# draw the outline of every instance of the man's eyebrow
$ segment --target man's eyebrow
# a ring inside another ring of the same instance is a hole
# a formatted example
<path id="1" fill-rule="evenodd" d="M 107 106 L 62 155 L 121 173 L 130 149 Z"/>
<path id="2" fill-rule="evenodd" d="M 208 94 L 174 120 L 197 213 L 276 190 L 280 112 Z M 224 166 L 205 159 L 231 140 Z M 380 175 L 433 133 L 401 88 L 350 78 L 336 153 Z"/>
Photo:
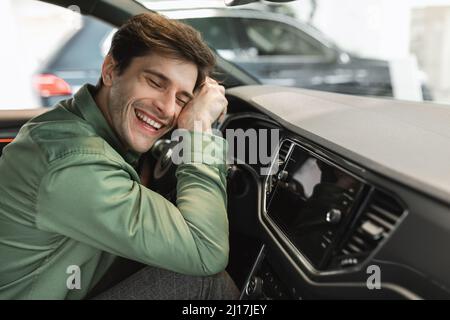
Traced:
<path id="1" fill-rule="evenodd" d="M 162 81 L 163 81 L 167 83 L 171 83 L 172 81 L 167 77 L 163 74 L 157 71 L 149 69 L 144 69 L 143 72 L 146 73 L 153 75 L 157 77 Z M 192 94 L 184 90 L 180 93 L 186 96 L 187 98 L 192 99 L 194 98 Z"/>

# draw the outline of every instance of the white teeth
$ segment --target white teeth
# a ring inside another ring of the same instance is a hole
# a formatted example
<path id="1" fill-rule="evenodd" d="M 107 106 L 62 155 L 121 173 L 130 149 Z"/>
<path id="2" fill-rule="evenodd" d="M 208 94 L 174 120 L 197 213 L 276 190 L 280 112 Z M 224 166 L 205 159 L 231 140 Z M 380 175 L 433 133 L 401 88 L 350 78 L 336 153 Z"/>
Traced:
<path id="1" fill-rule="evenodd" d="M 150 119 L 146 116 L 137 110 L 136 109 L 136 114 L 138 118 L 146 123 L 151 126 L 158 130 L 159 129 L 162 127 L 162 124 L 159 123 L 151 119 Z"/>

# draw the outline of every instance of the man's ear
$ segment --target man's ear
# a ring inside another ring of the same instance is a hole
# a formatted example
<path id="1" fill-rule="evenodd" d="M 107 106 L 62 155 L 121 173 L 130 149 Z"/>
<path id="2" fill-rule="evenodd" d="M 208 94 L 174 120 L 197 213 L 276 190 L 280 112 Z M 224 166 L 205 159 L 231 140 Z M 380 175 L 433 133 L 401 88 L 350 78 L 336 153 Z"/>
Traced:
<path id="1" fill-rule="evenodd" d="M 105 58 L 102 67 L 102 74 L 101 72 L 102 80 L 104 85 L 110 87 L 113 83 L 113 79 L 115 75 L 115 70 L 116 64 L 111 54 L 108 54 Z"/>

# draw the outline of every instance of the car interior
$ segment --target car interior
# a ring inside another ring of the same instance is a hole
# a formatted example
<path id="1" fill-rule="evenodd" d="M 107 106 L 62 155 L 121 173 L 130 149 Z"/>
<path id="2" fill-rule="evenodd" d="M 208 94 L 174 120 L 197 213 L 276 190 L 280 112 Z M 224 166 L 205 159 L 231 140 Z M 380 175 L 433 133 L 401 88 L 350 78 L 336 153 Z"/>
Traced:
<path id="1" fill-rule="evenodd" d="M 263 85 L 239 68 L 218 57 L 216 76 L 227 88 L 228 114 L 223 122 L 215 126 L 229 142 L 233 151 L 227 179 L 230 234 L 230 256 L 227 270 L 241 291 L 241 300 L 304 299 L 441 299 L 450 297 L 450 257 L 444 249 L 450 238 L 450 171 L 448 167 L 450 156 L 450 113 L 437 105 L 353 96 L 302 89 Z M 173 143 L 165 137 L 140 159 L 139 169 L 144 184 L 172 201 L 176 196 L 175 165 L 169 160 Z M 149 10 L 137 2 L 120 0 L 78 1 L 82 12 L 118 26 L 130 16 Z M 13 140 L 21 126 L 33 117 L 49 109 L 0 111 L 0 151 Z M 257 162 L 249 156 L 249 150 L 256 147 L 259 155 L 272 151 L 272 157 Z M 70 0 L 48 0 L 47 2 L 66 7 L 74 2 Z M 237 130 L 251 132 L 243 139 L 229 134 Z M 374 275 L 381 277 L 381 286 L 372 281 Z M 421 117 L 426 109 L 429 117 Z"/>

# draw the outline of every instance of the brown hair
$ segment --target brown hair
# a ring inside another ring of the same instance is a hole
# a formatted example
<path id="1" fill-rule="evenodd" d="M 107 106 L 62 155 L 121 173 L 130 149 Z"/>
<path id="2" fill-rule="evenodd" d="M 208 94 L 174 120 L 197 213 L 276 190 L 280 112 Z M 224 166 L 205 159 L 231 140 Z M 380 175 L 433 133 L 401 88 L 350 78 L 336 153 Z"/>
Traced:
<path id="1" fill-rule="evenodd" d="M 117 64 L 117 69 L 120 75 L 128 67 L 134 57 L 139 57 L 154 52 L 165 54 L 194 63 L 197 67 L 198 73 L 195 89 L 199 86 L 211 72 L 215 64 L 215 56 L 202 39 L 200 33 L 190 26 L 184 23 L 175 20 L 171 20 L 157 13 L 148 12 L 134 16 L 124 23 L 114 35 L 109 52 Z"/>

